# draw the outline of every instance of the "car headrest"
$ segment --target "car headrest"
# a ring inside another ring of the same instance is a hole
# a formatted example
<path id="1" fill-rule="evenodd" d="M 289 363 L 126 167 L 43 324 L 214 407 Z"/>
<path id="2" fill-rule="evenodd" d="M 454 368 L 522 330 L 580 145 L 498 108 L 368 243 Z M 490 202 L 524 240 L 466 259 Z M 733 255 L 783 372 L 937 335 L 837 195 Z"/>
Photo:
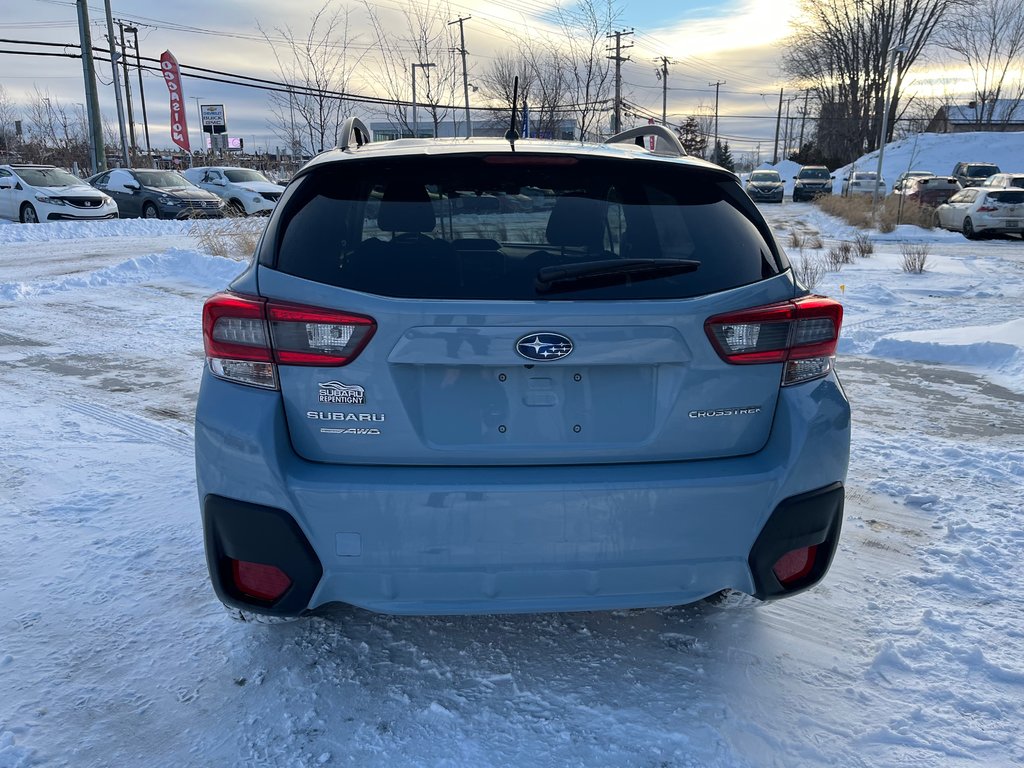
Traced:
<path id="1" fill-rule="evenodd" d="M 428 193 L 422 184 L 410 184 L 406 182 L 397 181 L 388 185 L 383 194 L 377 218 L 378 227 L 385 232 L 413 232 L 422 233 L 434 231 L 436 223 L 434 210 Z"/>
<path id="2" fill-rule="evenodd" d="M 601 250 L 607 218 L 607 201 L 577 196 L 562 196 L 557 199 L 549 217 L 546 230 L 547 241 L 552 245 L 567 247 L 576 246 L 584 246 L 591 250 Z"/>

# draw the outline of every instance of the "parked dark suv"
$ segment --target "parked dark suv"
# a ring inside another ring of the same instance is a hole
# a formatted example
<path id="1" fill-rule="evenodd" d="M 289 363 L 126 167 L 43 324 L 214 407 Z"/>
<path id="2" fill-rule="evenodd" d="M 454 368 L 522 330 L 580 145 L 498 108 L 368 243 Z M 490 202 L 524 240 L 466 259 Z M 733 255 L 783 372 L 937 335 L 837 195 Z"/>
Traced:
<path id="1" fill-rule="evenodd" d="M 978 186 L 982 184 L 988 177 L 1000 173 L 1000 168 L 996 165 L 991 163 L 977 162 L 960 162 L 955 165 L 952 174 L 963 188 Z"/>
<path id="2" fill-rule="evenodd" d="M 832 366 L 843 308 L 802 288 L 770 229 L 733 173 L 685 156 L 674 134 L 657 125 L 627 131 L 600 145 L 547 141 L 417 139 L 359 145 L 368 132 L 352 120 L 342 130 L 342 149 L 321 154 L 299 172 L 274 210 L 252 264 L 228 289 L 205 302 L 203 322 L 207 361 L 195 415 L 196 468 L 210 574 L 219 598 L 235 608 L 290 617 L 335 601 L 400 615 L 590 610 L 685 604 L 730 588 L 767 599 L 794 594 L 819 582 L 833 558 L 841 524 L 850 435 L 850 408 Z M 658 154 L 633 143 L 649 134 L 659 135 Z M 495 203 L 528 189 L 530 206 Z"/>
<path id="3" fill-rule="evenodd" d="M 793 177 L 794 183 L 792 198 L 794 202 L 813 199 L 819 196 L 832 193 L 834 178 L 826 166 L 807 165 L 802 167 L 797 175 Z"/>

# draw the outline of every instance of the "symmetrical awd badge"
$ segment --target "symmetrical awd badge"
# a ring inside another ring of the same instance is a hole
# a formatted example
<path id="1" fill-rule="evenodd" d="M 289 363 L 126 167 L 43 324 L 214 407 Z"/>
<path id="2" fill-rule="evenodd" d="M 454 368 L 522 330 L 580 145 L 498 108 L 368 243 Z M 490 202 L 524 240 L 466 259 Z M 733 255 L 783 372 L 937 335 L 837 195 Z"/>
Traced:
<path id="1" fill-rule="evenodd" d="M 569 355 L 573 350 L 573 343 L 569 338 L 561 334 L 549 332 L 530 333 L 520 338 L 516 343 L 516 350 L 519 355 L 531 361 L 547 361 L 560 359 Z"/>

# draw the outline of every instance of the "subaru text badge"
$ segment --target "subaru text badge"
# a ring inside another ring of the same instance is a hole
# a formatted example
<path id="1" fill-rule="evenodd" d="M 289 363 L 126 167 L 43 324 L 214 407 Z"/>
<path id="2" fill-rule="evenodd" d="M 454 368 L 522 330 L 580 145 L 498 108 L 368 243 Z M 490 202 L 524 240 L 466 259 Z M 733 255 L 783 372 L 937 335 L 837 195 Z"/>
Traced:
<path id="1" fill-rule="evenodd" d="M 569 338 L 561 334 L 546 332 L 532 333 L 520 338 L 516 343 L 516 350 L 519 355 L 531 361 L 547 361 L 560 359 L 569 355 L 573 350 L 573 343 Z"/>

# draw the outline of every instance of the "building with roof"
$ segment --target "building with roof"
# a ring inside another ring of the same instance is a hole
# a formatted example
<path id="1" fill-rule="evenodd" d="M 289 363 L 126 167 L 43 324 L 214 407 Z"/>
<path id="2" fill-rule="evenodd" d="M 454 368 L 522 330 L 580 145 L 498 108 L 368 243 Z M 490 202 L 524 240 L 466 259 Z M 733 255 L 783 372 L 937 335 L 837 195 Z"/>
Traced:
<path id="1" fill-rule="evenodd" d="M 1000 99 L 993 101 L 972 101 L 964 105 L 947 105 L 940 107 L 926 128 L 926 132 L 937 133 L 957 133 L 975 131 L 995 131 L 999 132 L 1024 131 L 1024 99 Z"/>

